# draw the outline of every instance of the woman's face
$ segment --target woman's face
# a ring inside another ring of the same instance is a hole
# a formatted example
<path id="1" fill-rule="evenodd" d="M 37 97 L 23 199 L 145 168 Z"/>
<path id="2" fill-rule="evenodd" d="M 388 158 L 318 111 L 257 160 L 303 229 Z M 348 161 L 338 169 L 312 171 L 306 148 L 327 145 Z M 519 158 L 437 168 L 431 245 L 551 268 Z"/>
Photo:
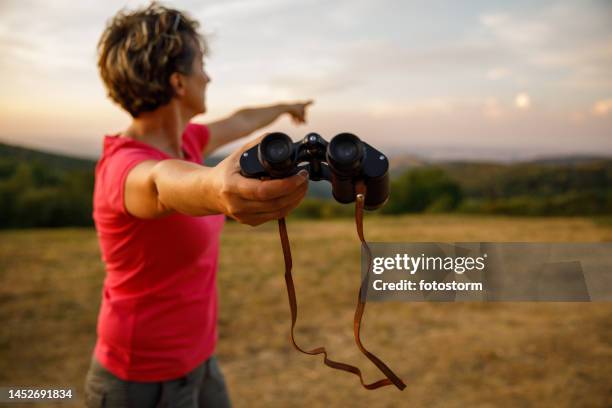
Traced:
<path id="1" fill-rule="evenodd" d="M 204 60 L 202 53 L 199 49 L 193 61 L 191 75 L 185 76 L 186 80 L 186 91 L 184 101 L 187 106 L 197 114 L 206 112 L 206 100 L 205 95 L 207 84 L 212 80 L 205 71 Z"/>

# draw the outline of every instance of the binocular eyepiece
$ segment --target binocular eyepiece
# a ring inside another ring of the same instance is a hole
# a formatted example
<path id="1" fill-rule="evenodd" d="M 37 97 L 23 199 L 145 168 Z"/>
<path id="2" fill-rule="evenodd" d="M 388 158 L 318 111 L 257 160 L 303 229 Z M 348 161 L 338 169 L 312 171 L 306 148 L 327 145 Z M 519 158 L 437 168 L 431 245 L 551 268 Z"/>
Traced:
<path id="1" fill-rule="evenodd" d="M 311 133 L 295 144 L 288 135 L 278 132 L 267 134 L 260 143 L 243 153 L 240 160 L 241 174 L 246 177 L 255 178 L 284 178 L 295 174 L 305 168 L 309 173 L 309 178 L 314 181 L 325 180 L 331 182 L 333 196 L 339 203 L 349 203 L 355 201 L 355 184 L 359 179 L 365 182 L 367 191 L 364 208 L 374 210 L 384 205 L 388 198 L 389 192 L 388 163 L 386 156 L 361 140 L 356 135 L 349 133 L 342 133 L 335 136 L 329 143 L 316 133 Z"/>
<path id="2" fill-rule="evenodd" d="M 259 161 L 272 178 L 283 178 L 293 174 L 293 170 L 295 165 L 293 147 L 293 142 L 286 134 L 278 132 L 267 134 L 258 146 L 257 155 Z"/>

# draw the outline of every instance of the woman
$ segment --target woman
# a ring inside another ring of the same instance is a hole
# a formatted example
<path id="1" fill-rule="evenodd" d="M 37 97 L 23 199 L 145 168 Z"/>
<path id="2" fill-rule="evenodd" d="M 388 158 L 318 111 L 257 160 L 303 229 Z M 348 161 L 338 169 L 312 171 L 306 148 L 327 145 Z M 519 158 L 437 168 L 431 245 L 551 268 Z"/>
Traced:
<path id="1" fill-rule="evenodd" d="M 111 98 L 133 116 L 130 126 L 122 133 L 105 137 L 102 155 L 97 165 L 94 198 L 94 218 L 102 255 L 107 270 L 98 322 L 98 337 L 86 381 L 86 400 L 89 407 L 230 406 L 222 374 L 213 355 L 216 341 L 217 301 L 216 278 L 219 237 L 226 215 L 243 223 L 255 225 L 287 215 L 303 198 L 307 189 L 308 174 L 302 173 L 285 179 L 261 181 L 242 177 L 239 173 L 239 155 L 256 141 L 235 152 L 213 168 L 201 166 L 202 158 L 221 146 L 271 123 L 286 112 L 298 123 L 304 123 L 308 102 L 239 110 L 231 116 L 207 126 L 188 122 L 191 118 L 206 111 L 205 91 L 210 79 L 202 66 L 207 44 L 197 31 L 198 23 L 179 11 L 154 4 L 136 12 L 119 12 L 109 23 L 98 44 L 100 74 Z"/>

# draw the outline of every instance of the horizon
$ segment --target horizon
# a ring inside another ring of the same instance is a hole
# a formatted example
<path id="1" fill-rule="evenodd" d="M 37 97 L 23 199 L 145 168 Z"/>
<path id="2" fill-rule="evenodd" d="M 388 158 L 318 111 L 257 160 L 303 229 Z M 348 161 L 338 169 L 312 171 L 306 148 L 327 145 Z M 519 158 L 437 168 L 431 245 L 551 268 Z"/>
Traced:
<path id="1" fill-rule="evenodd" d="M 209 111 L 195 120 L 206 123 L 225 116 L 242 107 L 314 98 L 307 126 L 294 127 L 286 117 L 258 132 L 283 131 L 296 140 L 312 130 L 328 139 L 343 131 L 353 132 L 382 151 L 442 158 L 489 160 L 594 155 L 612 151 L 612 26 L 612 3 L 602 1 L 476 2 L 460 5 L 450 1 L 426 5 L 393 1 L 343 1 L 329 4 L 320 0 L 309 0 L 298 4 L 277 0 L 262 0 L 201 3 L 191 0 L 165 3 L 185 11 L 200 21 L 213 51 L 206 62 L 212 79 L 207 95 Z M 84 4 L 64 0 L 51 3 L 35 0 L 27 4 L 13 0 L 0 5 L 0 49 L 6 57 L 0 66 L 2 93 L 0 97 L 0 140 L 10 144 L 90 158 L 99 157 L 103 135 L 117 132 L 129 124 L 129 116 L 108 100 L 96 70 L 95 46 L 107 20 L 124 5 L 131 9 L 148 2 L 137 1 Z M 216 155 L 225 154 L 248 141 L 244 139 L 227 146 Z M 307 29 L 316 19 L 316 29 Z"/>
<path id="2" fill-rule="evenodd" d="M 392 168 L 394 160 L 414 160 L 419 161 L 423 164 L 446 163 L 454 162 L 477 163 L 512 164 L 561 160 L 612 160 L 612 152 L 584 154 L 548 154 L 542 155 L 525 153 L 521 154 L 503 149 L 496 151 L 487 150 L 487 154 L 457 151 L 457 149 L 450 146 L 445 149 L 441 149 L 433 147 L 415 150 L 416 152 L 403 151 L 399 149 L 391 149 L 387 155 L 391 162 Z M 41 153 L 82 160 L 95 161 L 99 160 L 99 155 L 90 156 L 58 150 L 41 148 L 34 146 L 11 143 L 0 138 L 0 144 Z M 204 159 L 213 161 L 222 160 L 232 152 L 225 152 L 222 149 Z"/>

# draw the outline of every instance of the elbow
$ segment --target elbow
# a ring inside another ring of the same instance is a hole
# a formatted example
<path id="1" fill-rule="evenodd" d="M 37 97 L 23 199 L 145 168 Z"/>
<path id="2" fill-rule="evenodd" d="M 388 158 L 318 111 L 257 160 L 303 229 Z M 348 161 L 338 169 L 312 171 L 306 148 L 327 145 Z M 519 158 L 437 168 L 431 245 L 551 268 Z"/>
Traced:
<path id="1" fill-rule="evenodd" d="M 166 192 L 162 185 L 162 176 L 165 171 L 165 165 L 164 161 L 159 161 L 151 170 L 148 184 L 150 193 L 150 196 L 154 198 L 154 203 L 155 209 L 153 218 L 161 217 L 169 214 L 173 212 L 173 208 L 169 204 L 169 197 L 165 197 L 170 194 L 170 192 Z"/>
<path id="2" fill-rule="evenodd" d="M 232 128 L 234 131 L 236 138 L 240 138 L 246 136 L 251 133 L 256 127 L 252 115 L 252 110 L 247 108 L 246 109 L 242 109 L 234 113 L 232 119 L 233 124 Z"/>

